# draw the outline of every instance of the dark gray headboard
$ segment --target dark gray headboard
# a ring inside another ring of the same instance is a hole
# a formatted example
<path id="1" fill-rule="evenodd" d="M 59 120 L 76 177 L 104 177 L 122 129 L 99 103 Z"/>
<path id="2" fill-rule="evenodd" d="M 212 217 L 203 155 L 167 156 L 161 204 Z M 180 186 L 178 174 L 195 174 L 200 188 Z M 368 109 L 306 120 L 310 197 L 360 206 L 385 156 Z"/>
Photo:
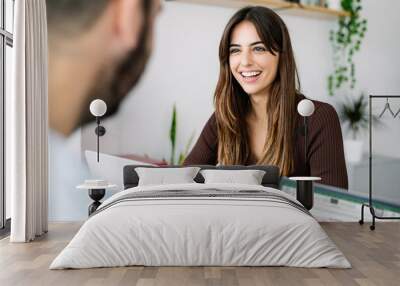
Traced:
<path id="1" fill-rule="evenodd" d="M 262 185 L 268 187 L 279 188 L 280 177 L 279 174 L 279 169 L 277 166 L 267 165 L 239 166 L 241 165 L 227 166 L 198 165 L 191 165 L 193 166 L 200 167 L 202 170 L 207 169 L 219 169 L 230 170 L 251 169 L 262 170 L 266 171 L 262 181 Z M 124 167 L 123 175 L 124 183 L 124 189 L 135 187 L 138 186 L 139 178 L 134 168 L 141 167 L 153 168 L 184 167 L 188 166 L 165 166 L 157 167 L 159 166 L 137 165 L 128 165 Z M 204 179 L 200 173 L 193 179 L 198 183 L 204 183 Z"/>

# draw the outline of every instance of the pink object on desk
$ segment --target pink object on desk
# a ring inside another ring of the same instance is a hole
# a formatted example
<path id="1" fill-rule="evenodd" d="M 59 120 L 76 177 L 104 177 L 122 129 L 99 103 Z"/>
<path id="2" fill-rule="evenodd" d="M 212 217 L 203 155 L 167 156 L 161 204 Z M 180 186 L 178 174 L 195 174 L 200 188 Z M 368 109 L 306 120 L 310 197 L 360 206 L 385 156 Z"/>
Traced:
<path id="1" fill-rule="evenodd" d="M 164 160 L 153 159 L 148 157 L 149 156 L 142 156 L 134 154 L 125 154 L 121 155 L 113 155 L 119 157 L 128 159 L 142 162 L 154 165 L 161 166 L 165 166 L 169 164 Z"/>

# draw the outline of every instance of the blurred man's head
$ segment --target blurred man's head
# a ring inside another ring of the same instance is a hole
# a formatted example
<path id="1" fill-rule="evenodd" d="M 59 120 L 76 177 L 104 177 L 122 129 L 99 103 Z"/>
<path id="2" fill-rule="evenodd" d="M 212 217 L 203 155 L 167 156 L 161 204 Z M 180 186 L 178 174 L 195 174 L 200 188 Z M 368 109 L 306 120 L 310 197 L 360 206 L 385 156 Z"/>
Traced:
<path id="1" fill-rule="evenodd" d="M 68 135 L 78 127 L 94 119 L 89 113 L 89 106 L 91 101 L 96 98 L 101 98 L 107 103 L 108 109 L 106 116 L 110 116 L 116 112 L 121 101 L 137 82 L 142 74 L 151 51 L 153 34 L 154 19 L 160 8 L 159 0 L 47 0 L 47 6 L 49 34 L 49 97 L 50 127 L 64 134 Z"/>

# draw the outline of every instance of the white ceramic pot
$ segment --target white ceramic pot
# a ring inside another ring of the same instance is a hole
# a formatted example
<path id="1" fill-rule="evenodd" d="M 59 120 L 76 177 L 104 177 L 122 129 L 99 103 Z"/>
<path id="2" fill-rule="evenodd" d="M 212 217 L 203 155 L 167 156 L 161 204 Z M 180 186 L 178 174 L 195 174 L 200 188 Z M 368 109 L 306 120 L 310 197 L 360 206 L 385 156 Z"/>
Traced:
<path id="1" fill-rule="evenodd" d="M 341 4 L 341 0 L 327 0 L 328 6 L 331 9 L 338 10 L 342 10 Z"/>
<path id="2" fill-rule="evenodd" d="M 346 162 L 355 163 L 360 162 L 362 158 L 363 152 L 363 141 L 359 140 L 355 140 L 347 139 L 349 140 L 344 140 L 344 150 L 345 154 Z"/>

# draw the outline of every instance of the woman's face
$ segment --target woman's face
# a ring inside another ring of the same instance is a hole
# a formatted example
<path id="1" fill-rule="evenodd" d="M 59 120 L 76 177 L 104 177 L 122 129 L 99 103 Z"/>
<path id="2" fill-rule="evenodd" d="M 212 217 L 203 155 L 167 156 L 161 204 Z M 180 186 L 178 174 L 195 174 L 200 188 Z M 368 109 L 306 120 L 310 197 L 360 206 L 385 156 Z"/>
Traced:
<path id="1" fill-rule="evenodd" d="M 247 94 L 252 95 L 256 95 L 260 94 L 266 95 L 268 92 L 271 84 L 275 79 L 278 67 L 279 56 L 278 54 L 274 55 L 268 51 L 262 42 L 258 34 L 254 25 L 248 21 L 243 21 L 236 26 L 232 32 L 231 38 L 229 62 L 231 71 L 233 75 Z"/>

